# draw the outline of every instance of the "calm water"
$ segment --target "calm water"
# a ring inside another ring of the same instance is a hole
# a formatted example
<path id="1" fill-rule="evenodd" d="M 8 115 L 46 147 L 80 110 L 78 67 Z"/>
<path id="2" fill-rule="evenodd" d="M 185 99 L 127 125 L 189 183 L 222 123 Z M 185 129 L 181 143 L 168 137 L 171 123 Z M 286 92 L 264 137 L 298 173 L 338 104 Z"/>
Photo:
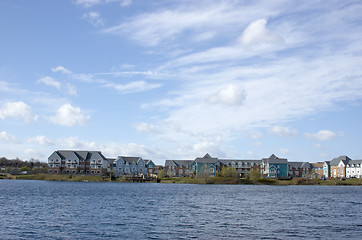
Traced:
<path id="1" fill-rule="evenodd" d="M 356 239 L 362 239 L 362 187 L 354 186 L 272 186 L 240 185 L 188 185 L 166 184 L 108 183 L 61 182 L 8 180 L 0 180 L 0 239 L 193 239 Z"/>

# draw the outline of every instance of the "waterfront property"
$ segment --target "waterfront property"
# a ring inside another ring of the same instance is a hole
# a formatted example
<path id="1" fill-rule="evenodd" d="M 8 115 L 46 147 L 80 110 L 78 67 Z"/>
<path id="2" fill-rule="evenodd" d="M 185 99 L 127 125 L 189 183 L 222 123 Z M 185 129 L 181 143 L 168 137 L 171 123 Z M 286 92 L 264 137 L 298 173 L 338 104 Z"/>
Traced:
<path id="1" fill-rule="evenodd" d="M 346 177 L 346 166 L 349 162 L 351 159 L 347 156 L 342 156 L 335 158 L 330 161 L 329 164 L 330 171 L 329 172 L 329 176 L 324 176 L 327 177 L 338 178 L 342 178 Z"/>
<path id="2" fill-rule="evenodd" d="M 167 175 L 171 177 L 187 177 L 192 176 L 191 165 L 193 161 L 194 160 L 166 160 L 165 163 L 164 169 Z"/>
<path id="3" fill-rule="evenodd" d="M 261 171 L 264 177 L 275 178 L 284 178 L 288 177 L 288 162 L 286 158 L 279 158 L 273 154 L 268 158 L 263 158 L 261 161 Z"/>
<path id="4" fill-rule="evenodd" d="M 167 176 L 172 177 L 189 177 L 196 176 L 213 177 L 220 173 L 223 168 L 234 168 L 241 178 L 248 177 L 252 169 L 260 173 L 261 177 L 274 178 L 303 177 L 332 178 L 362 178 L 362 160 L 352 160 L 347 156 L 341 156 L 328 161 L 316 163 L 302 162 L 290 162 L 285 158 L 279 158 L 273 154 L 268 158 L 263 158 L 259 160 L 225 159 L 220 159 L 216 157 L 212 157 L 207 153 L 202 157 L 198 157 L 193 160 L 166 160 L 164 166 L 156 166 L 152 160 L 146 160 L 141 157 L 120 156 L 116 158 L 105 158 L 100 151 L 88 151 L 56 150 L 48 157 L 48 172 L 55 174 L 63 173 L 68 174 L 90 174 L 108 176 L 113 173 L 117 177 L 123 176 L 134 177 L 139 177 L 143 176 L 156 177 L 159 171 L 163 168 Z"/>
<path id="5" fill-rule="evenodd" d="M 313 165 L 308 162 L 288 162 L 288 167 L 289 169 L 288 176 L 293 177 L 309 177 L 311 176 L 311 172 L 313 168 Z"/>
<path id="6" fill-rule="evenodd" d="M 113 168 L 115 176 L 140 176 L 145 175 L 147 174 L 147 170 L 145 161 L 140 157 L 131 157 L 119 156 L 113 163 Z"/>
<path id="7" fill-rule="evenodd" d="M 349 178 L 362 178 L 362 160 L 351 160 L 346 166 L 346 177 Z"/>
<path id="8" fill-rule="evenodd" d="M 323 167 L 324 163 L 322 162 L 318 162 L 316 163 L 312 163 L 312 168 L 313 166 L 314 173 L 317 178 L 322 178 L 324 174 L 323 169 L 324 169 Z"/>
<path id="9" fill-rule="evenodd" d="M 53 152 L 48 159 L 48 173 L 57 173 L 80 174 L 90 174 L 105 175 L 110 168 L 111 164 L 109 160 L 104 157 L 100 151 L 81 151 L 63 150 L 59 150 Z"/>
<path id="10" fill-rule="evenodd" d="M 146 172 L 147 176 L 151 176 L 155 177 L 157 173 L 155 171 L 156 166 L 152 160 L 144 160 L 145 162 Z"/>

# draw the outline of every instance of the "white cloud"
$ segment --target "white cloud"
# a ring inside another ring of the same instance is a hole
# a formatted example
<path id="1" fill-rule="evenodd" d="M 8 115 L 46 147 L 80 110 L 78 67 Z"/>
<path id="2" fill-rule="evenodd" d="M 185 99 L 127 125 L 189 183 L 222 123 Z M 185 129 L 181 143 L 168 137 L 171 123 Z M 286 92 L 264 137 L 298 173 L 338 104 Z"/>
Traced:
<path id="1" fill-rule="evenodd" d="M 53 143 L 51 140 L 44 136 L 39 135 L 28 139 L 28 143 L 29 142 L 37 143 L 41 145 L 48 146 L 54 145 L 54 141 Z"/>
<path id="2" fill-rule="evenodd" d="M 23 102 L 21 101 L 17 101 L 19 102 L 9 102 L 4 104 L 0 109 L 0 119 L 12 118 L 21 119 L 26 122 L 32 121 L 36 121 L 38 117 L 38 116 L 33 113 L 31 107 Z"/>
<path id="3" fill-rule="evenodd" d="M 132 4 L 132 0 L 77 0 L 74 2 L 78 5 L 80 5 L 86 8 L 92 7 L 96 5 L 103 4 L 111 3 L 116 2 L 118 2 L 120 6 L 124 7 L 128 6 Z"/>
<path id="4" fill-rule="evenodd" d="M 48 76 L 45 77 L 44 77 L 38 80 L 38 82 L 43 83 L 48 86 L 51 86 L 57 88 L 59 91 L 61 87 L 61 83 L 57 81 L 53 78 Z"/>
<path id="5" fill-rule="evenodd" d="M 343 136 L 344 133 L 342 132 L 336 133 L 330 130 L 321 130 L 316 133 L 305 133 L 305 136 L 308 138 L 320 141 L 327 141 L 332 140 L 338 137 L 339 136 Z"/>
<path id="6" fill-rule="evenodd" d="M 11 134 L 6 132 L 7 131 L 1 131 L 0 134 L 0 140 L 1 142 L 10 143 L 17 143 L 17 141 L 14 135 Z"/>
<path id="7" fill-rule="evenodd" d="M 269 129 L 269 133 L 277 135 L 283 137 L 288 137 L 295 136 L 299 133 L 298 132 L 296 129 L 288 127 L 279 126 L 275 126 Z"/>
<path id="8" fill-rule="evenodd" d="M 54 72 L 60 72 L 66 74 L 71 74 L 72 72 L 64 67 L 62 66 L 58 66 L 50 69 Z"/>
<path id="9" fill-rule="evenodd" d="M 163 85 L 159 84 L 151 84 L 144 81 L 133 81 L 135 82 L 130 82 L 126 84 L 119 84 L 109 83 L 104 86 L 109 87 L 111 87 L 115 89 L 121 93 L 133 93 L 145 91 L 161 87 Z"/>
<path id="10" fill-rule="evenodd" d="M 99 150 L 99 145 L 94 142 L 89 142 L 80 140 L 76 137 L 70 137 L 66 138 L 58 139 L 58 142 L 63 148 L 68 149 L 87 150 Z"/>
<path id="11" fill-rule="evenodd" d="M 229 33 L 233 30 L 240 28 L 253 16 L 258 15 L 264 15 L 268 16 L 273 15 L 274 10 L 269 8 L 256 8 L 252 5 L 240 7 L 230 2 L 219 2 L 215 4 L 211 4 L 207 2 L 194 2 L 188 6 L 184 4 L 176 4 L 173 8 L 145 14 L 141 14 L 119 25 L 105 29 L 105 33 L 124 35 L 142 44 L 149 46 L 155 46 L 165 42 L 173 41 L 177 41 L 180 35 L 186 32 L 188 37 L 183 38 L 183 41 L 195 41 L 208 40 L 215 37 L 216 33 L 219 35 Z"/>
<path id="12" fill-rule="evenodd" d="M 250 46 L 254 45 L 271 44 L 280 43 L 283 41 L 281 37 L 276 34 L 272 33 L 270 30 L 266 29 L 267 20 L 265 19 L 259 19 L 249 24 L 242 34 L 241 41 L 243 45 Z"/>
<path id="13" fill-rule="evenodd" d="M 68 94 L 73 95 L 75 95 L 76 97 L 77 93 L 77 88 L 75 86 L 68 83 L 67 84 L 67 90 Z"/>
<path id="14" fill-rule="evenodd" d="M 244 89 L 240 86 L 235 85 L 230 83 L 227 87 L 220 90 L 212 95 L 209 99 L 210 103 L 217 104 L 219 103 L 229 105 L 239 105 L 243 104 L 244 100 L 245 100 L 246 96 Z"/>
<path id="15" fill-rule="evenodd" d="M 124 7 L 127 6 L 131 5 L 132 4 L 132 0 L 122 0 L 120 3 L 120 5 Z"/>
<path id="16" fill-rule="evenodd" d="M 99 27 L 104 26 L 104 21 L 98 12 L 92 12 L 94 11 L 87 13 L 82 15 L 82 19 L 84 19 L 86 20 L 91 24 L 96 27 Z"/>
<path id="17" fill-rule="evenodd" d="M 247 135 L 248 136 L 253 139 L 259 139 L 263 138 L 263 134 L 259 132 L 254 132 L 256 131 L 252 132 L 248 132 Z"/>
<path id="18" fill-rule="evenodd" d="M 72 105 L 68 104 L 63 104 L 57 111 L 56 115 L 51 117 L 50 116 L 50 121 L 54 123 L 54 124 L 71 127 L 76 125 L 83 126 L 87 125 L 87 124 L 90 120 L 90 116 L 88 115 L 84 115 L 79 107 L 73 107 Z"/>
<path id="19" fill-rule="evenodd" d="M 146 122 L 142 122 L 138 123 L 135 123 L 134 126 L 138 132 L 145 133 L 158 133 L 160 132 L 154 124 L 144 123 Z"/>

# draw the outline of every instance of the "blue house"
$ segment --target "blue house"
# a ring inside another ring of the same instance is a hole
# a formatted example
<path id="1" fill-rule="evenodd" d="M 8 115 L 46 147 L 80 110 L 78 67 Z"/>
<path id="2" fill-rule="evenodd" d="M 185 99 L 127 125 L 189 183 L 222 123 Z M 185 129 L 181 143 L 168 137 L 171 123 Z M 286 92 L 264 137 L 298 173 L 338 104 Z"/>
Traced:
<path id="1" fill-rule="evenodd" d="M 279 158 L 273 154 L 268 158 L 263 158 L 262 161 L 261 169 L 262 173 L 265 177 L 274 178 L 284 178 L 288 177 L 288 163 L 287 159 L 283 158 Z"/>
<path id="2" fill-rule="evenodd" d="M 115 161 L 114 159 L 113 166 L 114 174 L 117 176 L 123 176 L 121 175 L 130 176 L 139 176 L 146 175 L 147 173 L 147 169 L 145 161 L 140 157 L 131 157 L 119 156 Z"/>
<path id="3" fill-rule="evenodd" d="M 198 176 L 210 176 L 212 177 L 216 175 L 216 172 L 220 170 L 220 160 L 219 162 L 218 158 L 213 158 L 208 154 L 205 155 L 205 156 L 201 158 L 197 158 L 191 163 L 190 167 L 191 171 L 195 173 L 197 177 Z"/>

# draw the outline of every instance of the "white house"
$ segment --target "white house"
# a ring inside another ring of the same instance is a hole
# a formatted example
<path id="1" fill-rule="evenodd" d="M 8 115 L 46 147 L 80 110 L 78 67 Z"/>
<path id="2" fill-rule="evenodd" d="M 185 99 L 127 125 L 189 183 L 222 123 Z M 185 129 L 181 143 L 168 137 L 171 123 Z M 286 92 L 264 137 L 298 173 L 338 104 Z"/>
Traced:
<path id="1" fill-rule="evenodd" d="M 362 160 L 351 160 L 346 166 L 346 177 L 349 178 L 354 177 L 358 178 L 362 178 Z"/>

